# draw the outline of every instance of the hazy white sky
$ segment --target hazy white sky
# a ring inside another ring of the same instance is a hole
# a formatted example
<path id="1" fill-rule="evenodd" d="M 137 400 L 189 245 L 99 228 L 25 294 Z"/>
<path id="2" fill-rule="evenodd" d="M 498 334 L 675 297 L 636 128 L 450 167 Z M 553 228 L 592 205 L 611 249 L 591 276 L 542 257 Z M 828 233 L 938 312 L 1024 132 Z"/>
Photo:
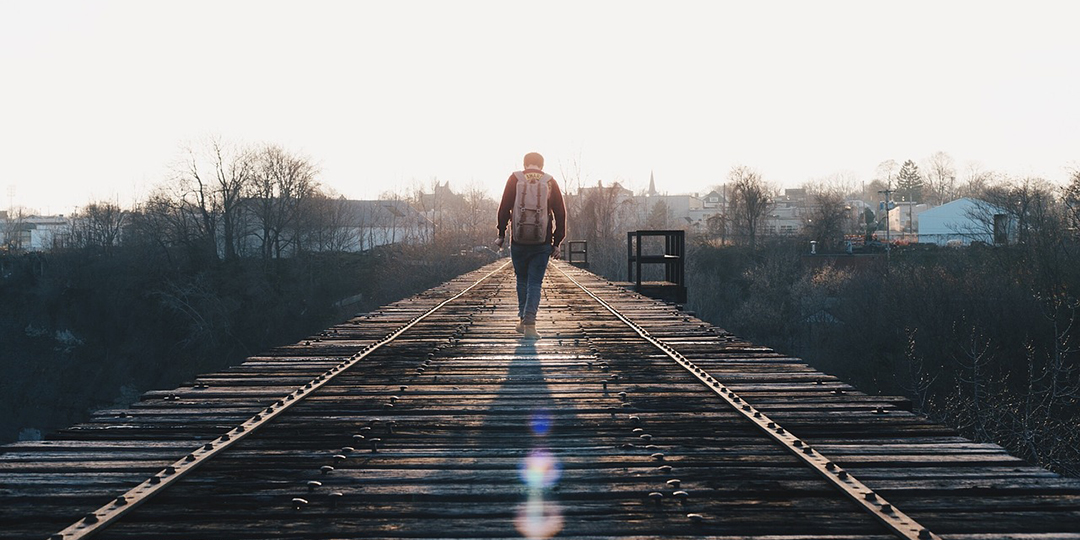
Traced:
<path id="1" fill-rule="evenodd" d="M 307 155 L 320 165 L 322 183 L 351 198 L 373 198 L 383 191 L 438 180 L 460 187 L 477 184 L 495 193 L 528 150 L 543 153 L 556 176 L 576 159 L 585 178 L 644 188 L 653 170 L 659 191 L 696 192 L 722 181 L 732 164 L 755 166 L 769 180 L 786 187 L 846 170 L 869 182 L 878 163 L 887 159 L 920 161 L 939 149 L 953 155 L 959 167 L 976 160 L 985 168 L 1062 180 L 1080 161 L 1080 46 L 1075 31 L 1080 2 L 910 1 L 691 2 L 581 1 L 380 1 L 376 2 L 0 0 L 0 195 L 5 209 L 10 201 L 46 212 L 66 212 L 93 199 L 110 199 L 129 207 L 165 178 L 182 145 L 213 134 L 234 142 L 272 142 Z"/>

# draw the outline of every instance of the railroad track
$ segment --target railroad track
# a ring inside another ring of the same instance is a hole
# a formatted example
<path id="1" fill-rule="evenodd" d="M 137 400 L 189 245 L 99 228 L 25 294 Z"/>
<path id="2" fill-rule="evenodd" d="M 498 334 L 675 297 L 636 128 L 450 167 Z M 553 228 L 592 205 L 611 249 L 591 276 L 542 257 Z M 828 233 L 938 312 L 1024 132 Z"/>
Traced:
<path id="1" fill-rule="evenodd" d="M 512 271 L 500 262 L 379 310 L 171 391 L 151 392 L 129 409 L 100 411 L 92 421 L 61 432 L 46 441 L 8 445 L 0 456 L 0 528 L 3 538 L 395 538 L 707 537 L 778 539 L 833 538 L 1080 539 L 1080 483 L 1027 465 L 993 445 L 973 443 L 904 410 L 903 399 L 866 395 L 796 359 L 745 342 L 668 305 L 627 292 L 591 274 L 559 263 L 548 271 L 539 326 L 546 339 L 522 342 L 513 331 L 516 307 Z"/>

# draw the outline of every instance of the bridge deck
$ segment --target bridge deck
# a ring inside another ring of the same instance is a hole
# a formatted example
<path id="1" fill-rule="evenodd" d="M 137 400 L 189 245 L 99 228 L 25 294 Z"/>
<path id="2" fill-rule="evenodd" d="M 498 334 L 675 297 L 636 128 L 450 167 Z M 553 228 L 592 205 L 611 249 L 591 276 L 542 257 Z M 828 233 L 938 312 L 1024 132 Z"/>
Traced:
<path id="1" fill-rule="evenodd" d="M 973 443 L 904 410 L 904 399 L 866 395 L 796 359 L 742 341 L 674 308 L 628 292 L 590 274 L 559 263 L 548 272 L 539 324 L 544 340 L 524 342 L 513 331 L 516 301 L 511 270 L 497 264 L 347 322 L 299 343 L 274 350 L 175 390 L 150 392 L 131 408 L 99 411 L 90 422 L 64 430 L 45 441 L 11 444 L 0 453 L 0 528 L 3 538 L 368 538 L 711 537 L 769 539 L 1003 538 L 1080 539 L 1080 483 L 1022 463 L 994 445 Z M 906 523 L 898 531 L 888 520 Z"/>

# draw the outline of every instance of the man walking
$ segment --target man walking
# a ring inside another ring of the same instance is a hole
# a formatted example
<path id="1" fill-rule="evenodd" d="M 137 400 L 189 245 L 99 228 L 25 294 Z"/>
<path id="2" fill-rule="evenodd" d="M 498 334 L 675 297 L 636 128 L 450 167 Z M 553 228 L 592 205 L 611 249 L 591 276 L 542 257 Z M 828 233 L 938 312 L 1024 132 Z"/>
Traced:
<path id="1" fill-rule="evenodd" d="M 519 322 L 515 329 L 529 339 L 538 339 L 542 336 L 536 331 L 536 318 L 540 301 L 541 287 L 549 258 L 559 258 L 559 245 L 565 236 L 565 205 L 558 185 L 552 176 L 543 172 L 544 158 L 539 154 L 534 152 L 524 155 L 524 170 L 512 173 L 506 184 L 498 212 L 498 237 L 495 244 L 500 247 L 504 245 L 507 223 L 511 224 L 510 251 L 516 277 Z"/>

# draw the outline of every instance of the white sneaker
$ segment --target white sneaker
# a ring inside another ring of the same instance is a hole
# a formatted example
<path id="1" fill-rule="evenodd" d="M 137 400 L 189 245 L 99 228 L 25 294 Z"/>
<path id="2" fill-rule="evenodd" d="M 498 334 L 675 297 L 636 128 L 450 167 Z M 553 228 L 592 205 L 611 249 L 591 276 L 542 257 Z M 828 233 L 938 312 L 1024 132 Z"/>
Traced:
<path id="1" fill-rule="evenodd" d="M 529 339 L 537 340 L 543 338 L 537 331 L 535 325 L 524 325 L 524 338 Z"/>

